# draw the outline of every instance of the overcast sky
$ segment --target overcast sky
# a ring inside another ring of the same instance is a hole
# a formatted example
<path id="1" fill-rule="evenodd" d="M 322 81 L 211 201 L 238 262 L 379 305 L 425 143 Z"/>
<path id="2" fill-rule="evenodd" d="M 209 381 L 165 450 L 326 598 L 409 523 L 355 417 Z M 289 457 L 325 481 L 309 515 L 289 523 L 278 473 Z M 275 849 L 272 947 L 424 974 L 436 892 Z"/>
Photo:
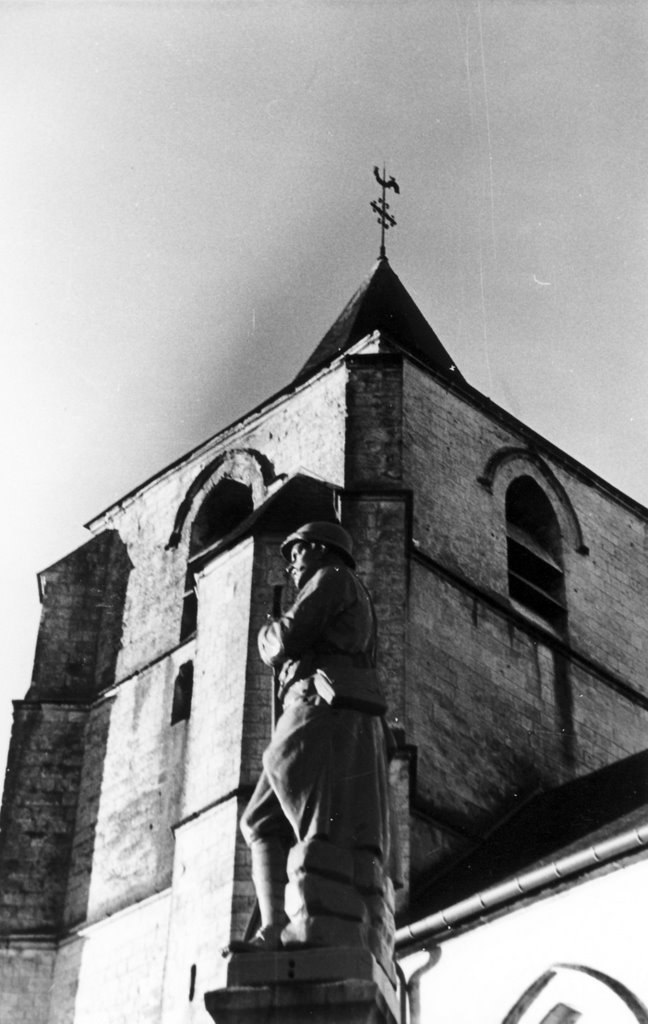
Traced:
<path id="1" fill-rule="evenodd" d="M 4 664 L 0 685 L 0 766 L 14 698 L 22 698 L 29 684 L 38 615 L 36 573 L 86 540 L 83 524 L 140 482 L 271 394 L 293 377 L 375 261 L 380 237 L 368 203 L 377 194 L 371 167 L 384 161 L 402 187 L 392 206 L 399 225 L 388 236 L 389 260 L 470 383 L 643 504 L 648 504 L 647 295 L 648 6 L 644 0 L 288 0 L 256 2 L 25 2 L 0 5 L 0 262 L 4 495 L 2 504 Z"/>

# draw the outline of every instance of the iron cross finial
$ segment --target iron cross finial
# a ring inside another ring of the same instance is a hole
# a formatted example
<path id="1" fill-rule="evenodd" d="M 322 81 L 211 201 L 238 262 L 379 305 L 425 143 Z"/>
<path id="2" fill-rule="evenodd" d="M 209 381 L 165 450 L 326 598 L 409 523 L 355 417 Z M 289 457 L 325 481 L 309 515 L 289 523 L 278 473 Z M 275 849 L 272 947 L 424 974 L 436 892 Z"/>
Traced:
<path id="1" fill-rule="evenodd" d="M 396 194 L 400 194 L 400 189 L 396 180 L 393 176 L 387 179 L 384 166 L 383 164 L 382 178 L 378 167 L 374 166 L 373 170 L 374 176 L 382 189 L 382 193 L 380 198 L 371 202 L 371 207 L 377 215 L 377 220 L 381 227 L 381 235 L 380 258 L 386 259 L 385 236 L 385 232 L 391 227 L 396 226 L 396 221 L 394 217 L 388 213 L 389 205 L 386 201 L 385 197 L 387 189 L 393 189 Z"/>

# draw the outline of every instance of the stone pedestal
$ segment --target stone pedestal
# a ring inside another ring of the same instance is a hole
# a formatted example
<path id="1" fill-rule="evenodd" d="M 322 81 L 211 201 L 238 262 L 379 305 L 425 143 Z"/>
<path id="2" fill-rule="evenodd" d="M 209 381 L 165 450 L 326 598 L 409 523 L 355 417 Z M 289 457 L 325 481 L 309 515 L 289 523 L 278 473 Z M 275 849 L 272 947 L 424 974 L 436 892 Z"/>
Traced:
<path id="1" fill-rule="evenodd" d="M 395 919 L 394 887 L 378 854 L 369 850 L 353 850 L 316 839 L 296 843 L 289 852 L 287 863 L 288 883 L 285 890 L 285 909 L 290 921 L 282 933 L 282 943 L 288 947 L 314 947 L 327 949 L 358 948 L 371 954 L 395 987 L 394 950 Z"/>
<path id="2" fill-rule="evenodd" d="M 205 1005 L 215 1024 L 400 1024 L 399 1005 L 396 991 L 372 955 L 366 950 L 351 948 L 328 948 L 276 953 L 249 953 L 231 956 L 228 966 L 228 987 L 205 994 Z"/>

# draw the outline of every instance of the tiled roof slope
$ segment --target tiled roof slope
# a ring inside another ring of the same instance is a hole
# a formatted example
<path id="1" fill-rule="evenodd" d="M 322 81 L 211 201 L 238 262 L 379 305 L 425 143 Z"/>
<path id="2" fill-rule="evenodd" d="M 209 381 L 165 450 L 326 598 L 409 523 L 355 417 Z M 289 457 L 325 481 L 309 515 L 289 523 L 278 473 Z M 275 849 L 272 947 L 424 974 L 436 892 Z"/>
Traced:
<path id="1" fill-rule="evenodd" d="M 414 916 L 418 917 L 454 904 L 509 878 L 541 867 L 568 855 L 587 849 L 648 822 L 648 751 L 643 751 L 544 793 L 537 794 L 450 870 L 422 885 L 413 894 Z"/>
<path id="2" fill-rule="evenodd" d="M 381 257 L 295 378 L 295 382 L 303 381 L 360 340 L 378 331 L 421 362 L 457 382 L 464 382 L 462 375 L 392 268 L 386 258 Z"/>

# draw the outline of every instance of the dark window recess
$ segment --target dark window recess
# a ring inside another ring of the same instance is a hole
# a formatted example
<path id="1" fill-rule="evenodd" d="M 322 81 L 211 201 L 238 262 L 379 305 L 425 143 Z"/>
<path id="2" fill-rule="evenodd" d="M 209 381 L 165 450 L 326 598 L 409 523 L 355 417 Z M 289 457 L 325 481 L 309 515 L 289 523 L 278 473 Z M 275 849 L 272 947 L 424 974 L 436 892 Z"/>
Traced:
<path id="1" fill-rule="evenodd" d="M 171 716 L 171 725 L 190 719 L 193 685 L 193 662 L 187 662 L 180 667 L 174 685 L 173 700 Z"/>
<path id="2" fill-rule="evenodd" d="M 254 511 L 251 489 L 243 483 L 229 479 L 222 479 L 207 496 L 200 507 L 192 524 L 188 554 L 189 560 L 216 544 Z M 197 630 L 197 610 L 198 604 L 193 570 L 189 567 L 186 575 L 180 635 L 181 642 L 187 639 Z"/>
<path id="3" fill-rule="evenodd" d="M 272 614 L 273 618 L 280 618 L 282 614 L 282 597 L 284 588 L 283 585 L 274 585 L 273 588 Z"/>
<path id="4" fill-rule="evenodd" d="M 551 504 L 538 484 L 531 477 L 520 477 L 509 486 L 506 499 L 508 569 L 509 594 L 512 598 L 555 626 L 559 627 L 565 622 L 566 612 L 559 526 Z"/>
<path id="5" fill-rule="evenodd" d="M 204 500 L 193 522 L 190 541 L 190 558 L 206 549 L 227 535 L 249 515 L 253 512 L 253 502 L 250 488 L 242 483 L 229 479 L 223 479 L 213 489 Z"/>
<path id="6" fill-rule="evenodd" d="M 183 599 L 182 614 L 180 636 L 181 641 L 186 640 L 195 633 L 197 626 L 197 610 L 198 604 L 193 577 L 193 573 L 188 571 L 185 583 L 185 591 Z"/>
<path id="7" fill-rule="evenodd" d="M 195 963 L 190 969 L 189 999 L 190 1003 L 194 1000 L 196 987 L 196 977 L 197 971 Z"/>

